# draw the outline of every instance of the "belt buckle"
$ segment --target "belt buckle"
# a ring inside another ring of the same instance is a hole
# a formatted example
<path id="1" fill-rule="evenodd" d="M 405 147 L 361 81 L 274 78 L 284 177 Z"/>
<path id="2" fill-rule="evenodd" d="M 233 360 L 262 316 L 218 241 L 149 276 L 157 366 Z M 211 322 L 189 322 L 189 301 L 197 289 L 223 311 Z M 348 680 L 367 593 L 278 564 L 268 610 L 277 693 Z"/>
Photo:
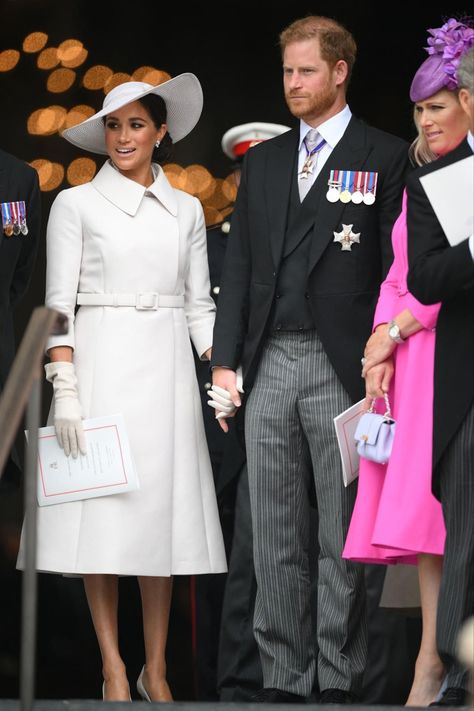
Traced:
<path id="1" fill-rule="evenodd" d="M 157 310 L 158 306 L 159 294 L 155 292 L 142 292 L 137 294 L 137 298 L 135 306 L 136 310 Z M 152 304 L 149 303 L 151 296 L 152 298 Z"/>

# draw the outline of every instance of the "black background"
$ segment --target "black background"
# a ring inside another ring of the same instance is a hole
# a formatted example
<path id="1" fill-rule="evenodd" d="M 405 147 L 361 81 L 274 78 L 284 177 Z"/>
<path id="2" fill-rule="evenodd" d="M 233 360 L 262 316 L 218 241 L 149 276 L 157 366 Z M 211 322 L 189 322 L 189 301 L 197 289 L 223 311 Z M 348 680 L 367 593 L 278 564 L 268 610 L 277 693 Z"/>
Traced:
<path id="1" fill-rule="evenodd" d="M 466 5 L 430 5 L 426 9 L 412 3 L 355 2 L 290 2 L 277 9 L 274 3 L 185 3 L 150 0 L 62 0 L 0 0 L 0 50 L 21 48 L 23 39 L 34 30 L 49 34 L 48 46 L 56 46 L 69 37 L 82 41 L 89 54 L 83 66 L 78 68 L 76 81 L 66 93 L 53 96 L 46 91 L 47 72 L 36 68 L 36 54 L 21 53 L 21 60 L 12 71 L 0 74 L 0 147 L 27 161 L 42 157 L 67 165 L 82 153 L 56 135 L 47 137 L 29 136 L 25 125 L 32 110 L 56 103 L 68 108 L 83 102 L 100 109 L 104 93 L 87 91 L 81 85 L 81 77 L 89 66 L 103 63 L 116 71 L 131 72 L 146 64 L 176 75 L 187 70 L 196 74 L 203 85 L 205 109 L 195 130 L 176 146 L 174 160 L 183 166 L 201 162 L 217 177 L 224 177 L 231 171 L 228 159 L 221 153 L 220 142 L 223 133 L 232 126 L 250 121 L 266 121 L 294 125 L 283 98 L 278 33 L 292 20 L 310 13 L 335 17 L 352 31 L 360 48 L 348 96 L 352 111 L 369 123 L 410 140 L 414 137 L 408 91 L 413 74 L 424 59 L 428 27 L 438 27 L 451 16 L 463 16 Z M 82 583 L 44 574 L 40 576 L 38 696 L 43 697 L 98 697 L 101 683 L 100 662 L 82 591 Z M 0 607 L 2 619 L 0 637 L 0 697 L 17 697 L 20 575 L 14 571 L 22 507 L 19 491 L 0 498 Z M 194 697 L 188 579 L 176 583 L 168 655 L 170 683 L 177 699 L 190 699 Z M 121 601 L 122 645 L 132 680 L 138 675 L 143 659 L 139 605 L 135 580 L 123 579 Z M 42 303 L 44 296 L 44 235 L 31 288 L 17 311 L 17 335 L 19 339 L 33 307 Z M 58 191 L 43 193 L 43 233 L 51 203 Z M 51 396 L 45 389 L 45 402 Z"/>

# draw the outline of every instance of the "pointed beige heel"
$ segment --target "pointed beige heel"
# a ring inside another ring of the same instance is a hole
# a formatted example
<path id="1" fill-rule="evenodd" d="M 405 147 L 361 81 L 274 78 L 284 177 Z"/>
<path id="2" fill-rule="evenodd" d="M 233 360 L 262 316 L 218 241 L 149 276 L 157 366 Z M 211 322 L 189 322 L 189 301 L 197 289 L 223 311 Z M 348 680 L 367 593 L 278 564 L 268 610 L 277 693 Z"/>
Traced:
<path id="1" fill-rule="evenodd" d="M 137 681 L 137 690 L 140 696 L 146 701 L 151 703 L 151 699 L 143 683 L 143 678 L 145 666 L 143 666 Z"/>

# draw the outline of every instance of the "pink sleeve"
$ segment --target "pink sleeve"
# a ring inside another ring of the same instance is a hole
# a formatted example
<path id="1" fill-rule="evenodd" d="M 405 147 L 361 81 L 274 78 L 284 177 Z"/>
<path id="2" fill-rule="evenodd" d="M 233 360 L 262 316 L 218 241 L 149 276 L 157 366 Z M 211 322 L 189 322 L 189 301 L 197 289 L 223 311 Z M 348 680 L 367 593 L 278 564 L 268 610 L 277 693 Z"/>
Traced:
<path id="1" fill-rule="evenodd" d="M 388 323 L 395 315 L 399 296 L 398 283 L 399 285 L 399 267 L 396 257 L 380 289 L 379 298 L 376 307 L 373 324 L 373 329 L 377 328 L 377 326 L 384 323 Z"/>

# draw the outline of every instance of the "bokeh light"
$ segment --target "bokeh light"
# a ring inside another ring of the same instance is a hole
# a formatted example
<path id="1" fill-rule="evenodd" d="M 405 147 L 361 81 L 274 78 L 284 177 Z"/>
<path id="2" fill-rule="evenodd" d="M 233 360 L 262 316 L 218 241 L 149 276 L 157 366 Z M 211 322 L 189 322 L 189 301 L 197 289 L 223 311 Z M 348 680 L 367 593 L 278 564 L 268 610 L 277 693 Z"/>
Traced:
<path id="1" fill-rule="evenodd" d="M 90 117 L 95 113 L 95 109 L 90 106 L 86 105 L 77 105 L 70 109 L 68 112 L 64 122 L 64 128 L 68 128 L 74 126 Z"/>
<path id="2" fill-rule="evenodd" d="M 73 68 L 80 66 L 85 60 L 88 54 L 87 50 L 84 48 L 83 43 L 76 39 L 67 39 L 58 46 L 58 57 L 61 63 L 64 67 Z"/>
<path id="3" fill-rule="evenodd" d="M 38 68 L 44 70 L 48 70 L 52 69 L 57 66 L 60 62 L 58 55 L 57 48 L 50 47 L 41 51 L 37 59 L 37 64 Z"/>
<path id="4" fill-rule="evenodd" d="M 113 74 L 106 82 L 104 86 L 104 93 L 107 94 L 114 88 L 120 84 L 124 82 L 130 81 L 130 75 L 122 72 L 118 72 Z"/>
<path id="5" fill-rule="evenodd" d="M 215 190 L 216 185 L 216 181 L 204 166 L 195 164 L 189 166 L 186 168 L 187 180 L 184 189 L 188 192 L 202 200 L 206 200 L 212 196 Z"/>
<path id="6" fill-rule="evenodd" d="M 47 82 L 47 89 L 52 93 L 61 93 L 66 91 L 71 87 L 75 80 L 77 74 L 73 70 L 66 68 L 60 68 L 53 71 L 49 76 Z"/>
<path id="7" fill-rule="evenodd" d="M 34 135 L 51 135 L 62 129 L 66 118 L 67 112 L 65 108 L 57 105 L 53 105 L 49 107 L 40 109 L 33 112 L 28 119 L 27 124 L 28 133 Z"/>
<path id="8" fill-rule="evenodd" d="M 43 49 L 46 44 L 48 40 L 48 35 L 43 32 L 33 32 L 26 36 L 23 43 L 22 47 L 24 52 L 29 53 L 35 53 Z"/>
<path id="9" fill-rule="evenodd" d="M 232 173 L 222 182 L 222 191 L 224 195 L 225 195 L 229 202 L 235 202 L 237 194 L 237 185 L 234 174 Z"/>
<path id="10" fill-rule="evenodd" d="M 83 157 L 72 161 L 67 170 L 67 180 L 70 185 L 74 186 L 86 183 L 92 179 L 96 173 L 97 167 L 95 161 L 89 158 Z"/>
<path id="11" fill-rule="evenodd" d="M 83 78 L 83 83 L 84 87 L 90 90 L 96 90 L 103 89 L 106 83 L 114 73 L 112 69 L 104 65 L 96 65 L 88 69 Z"/>
<path id="12" fill-rule="evenodd" d="M 163 167 L 166 176 L 170 183 L 174 188 L 183 190 L 187 180 L 186 173 L 185 169 L 177 164 L 171 163 L 164 166 Z"/>
<path id="13" fill-rule="evenodd" d="M 4 72 L 12 70 L 18 62 L 20 57 L 20 53 L 16 50 L 11 49 L 0 52 L 0 71 Z"/>
<path id="14" fill-rule="evenodd" d="M 38 172 L 40 187 L 42 191 L 50 191 L 56 189 L 62 183 L 64 176 L 64 170 L 63 166 L 59 164 L 46 159 L 38 159 L 31 162 L 30 165 Z"/>
<path id="15" fill-rule="evenodd" d="M 163 70 L 159 70 L 150 66 L 143 66 L 134 71 L 130 78 L 134 81 L 139 81 L 148 83 L 153 85 L 157 85 L 162 83 L 171 79 L 171 75 Z"/>

